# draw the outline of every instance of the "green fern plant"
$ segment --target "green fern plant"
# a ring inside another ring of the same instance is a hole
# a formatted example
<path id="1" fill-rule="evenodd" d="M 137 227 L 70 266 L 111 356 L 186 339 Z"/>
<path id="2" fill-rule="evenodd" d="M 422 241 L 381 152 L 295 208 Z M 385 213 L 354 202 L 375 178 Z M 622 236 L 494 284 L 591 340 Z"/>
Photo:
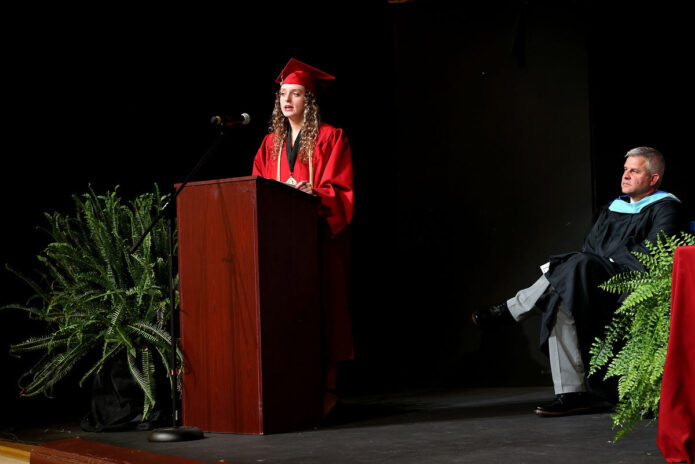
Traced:
<path id="1" fill-rule="evenodd" d="M 32 396 L 42 394 L 51 397 L 55 385 L 77 366 L 86 366 L 79 382 L 80 387 L 91 375 L 99 372 L 110 359 L 123 356 L 131 374 L 144 393 L 143 420 L 148 418 L 155 404 L 155 371 L 157 364 L 166 372 L 170 372 L 171 338 L 165 327 L 169 319 L 168 254 L 169 241 L 166 225 L 161 220 L 132 255 L 129 250 L 161 211 L 164 199 L 155 184 L 154 192 L 141 195 L 127 205 L 122 203 L 117 193 L 118 187 L 104 195 L 97 195 L 90 186 L 87 194 L 73 196 L 76 209 L 74 217 L 57 213 L 45 214 L 49 224 L 46 230 L 52 240 L 38 256 L 41 269 L 39 279 L 35 280 L 10 269 L 32 287 L 34 294 L 25 305 L 11 304 L 0 309 L 18 309 L 28 312 L 31 318 L 46 322 L 47 335 L 31 338 L 10 347 L 11 353 L 20 355 L 30 351 L 43 354 L 19 380 L 22 396 Z M 181 386 L 169 376 L 170 388 Z M 182 363 L 181 353 L 177 351 L 177 363 Z"/>
<path id="2" fill-rule="evenodd" d="M 609 292 L 627 295 L 616 312 L 602 339 L 597 338 L 590 349 L 591 356 L 589 375 L 593 375 L 605 368 L 604 378 L 617 377 L 619 401 L 612 416 L 614 428 L 619 427 L 615 440 L 622 438 L 640 421 L 647 417 L 656 420 L 669 335 L 672 270 L 674 254 L 676 247 L 695 244 L 695 236 L 683 233 L 679 236 L 658 235 L 655 245 L 645 241 L 648 253 L 632 252 L 644 267 L 645 271 L 630 271 L 616 275 L 599 287 Z"/>

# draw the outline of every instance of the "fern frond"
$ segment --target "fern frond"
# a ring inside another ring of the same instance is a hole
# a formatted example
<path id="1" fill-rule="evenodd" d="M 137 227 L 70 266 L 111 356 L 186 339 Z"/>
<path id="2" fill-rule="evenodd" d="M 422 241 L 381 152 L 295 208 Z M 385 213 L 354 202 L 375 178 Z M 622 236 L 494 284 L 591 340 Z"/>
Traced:
<path id="1" fill-rule="evenodd" d="M 79 382 L 79 386 L 82 387 L 83 383 L 87 379 L 93 374 L 98 373 L 103 367 L 106 362 L 120 352 L 124 348 L 120 345 L 116 345 L 114 344 L 109 347 L 105 346 L 103 352 L 102 356 L 82 377 Z"/>
<path id="2" fill-rule="evenodd" d="M 134 355 L 129 351 L 127 351 L 127 363 L 132 376 L 143 392 L 146 397 L 145 404 L 149 403 L 154 404 L 155 402 L 153 395 L 152 386 L 148 377 L 138 368 L 137 363 L 136 355 Z"/>

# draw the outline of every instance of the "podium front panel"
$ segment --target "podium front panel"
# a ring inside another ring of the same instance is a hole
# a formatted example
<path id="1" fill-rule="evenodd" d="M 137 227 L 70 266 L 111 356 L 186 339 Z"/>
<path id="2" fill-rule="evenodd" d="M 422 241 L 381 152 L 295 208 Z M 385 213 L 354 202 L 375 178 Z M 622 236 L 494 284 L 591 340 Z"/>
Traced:
<path id="1" fill-rule="evenodd" d="M 259 434 L 306 428 L 316 425 L 320 419 L 320 334 L 315 205 L 283 186 L 261 178 L 238 178 L 187 184 L 177 199 L 181 343 L 186 365 L 183 377 L 183 424 L 197 426 L 206 431 Z"/>

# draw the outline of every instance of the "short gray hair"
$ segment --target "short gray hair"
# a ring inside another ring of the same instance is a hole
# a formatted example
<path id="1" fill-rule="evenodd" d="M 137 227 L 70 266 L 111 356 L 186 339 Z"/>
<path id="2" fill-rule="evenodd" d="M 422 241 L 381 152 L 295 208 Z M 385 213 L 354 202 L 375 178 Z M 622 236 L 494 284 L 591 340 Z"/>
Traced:
<path id="1" fill-rule="evenodd" d="M 663 154 L 654 148 L 643 146 L 634 148 L 628 151 L 624 158 L 635 156 L 645 157 L 646 163 L 646 168 L 651 175 L 655 173 L 659 174 L 659 179 L 657 185 L 659 187 L 663 179 L 665 168 L 665 160 Z"/>

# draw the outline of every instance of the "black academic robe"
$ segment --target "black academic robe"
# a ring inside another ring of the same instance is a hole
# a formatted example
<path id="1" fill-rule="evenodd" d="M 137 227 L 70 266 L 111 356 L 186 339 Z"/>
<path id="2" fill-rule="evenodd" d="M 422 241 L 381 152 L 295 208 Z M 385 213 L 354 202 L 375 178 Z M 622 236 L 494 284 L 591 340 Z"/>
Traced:
<path id="1" fill-rule="evenodd" d="M 647 252 L 644 241 L 656 242 L 657 235 L 661 232 L 671 235 L 683 230 L 682 203 L 673 197 L 666 197 L 646 206 L 636 213 L 613 212 L 606 204 L 585 240 L 582 251 L 550 256 L 550 268 L 546 274 L 551 286 L 535 305 L 543 312 L 540 341 L 542 349 L 547 352 L 547 344 L 555 309 L 560 301 L 569 309 L 575 320 L 580 348 L 585 366 L 589 365 L 589 349 L 595 338 L 602 334 L 620 303 L 621 296 L 601 290 L 598 286 L 620 272 L 631 270 L 644 270 L 641 264 L 631 251 Z"/>

